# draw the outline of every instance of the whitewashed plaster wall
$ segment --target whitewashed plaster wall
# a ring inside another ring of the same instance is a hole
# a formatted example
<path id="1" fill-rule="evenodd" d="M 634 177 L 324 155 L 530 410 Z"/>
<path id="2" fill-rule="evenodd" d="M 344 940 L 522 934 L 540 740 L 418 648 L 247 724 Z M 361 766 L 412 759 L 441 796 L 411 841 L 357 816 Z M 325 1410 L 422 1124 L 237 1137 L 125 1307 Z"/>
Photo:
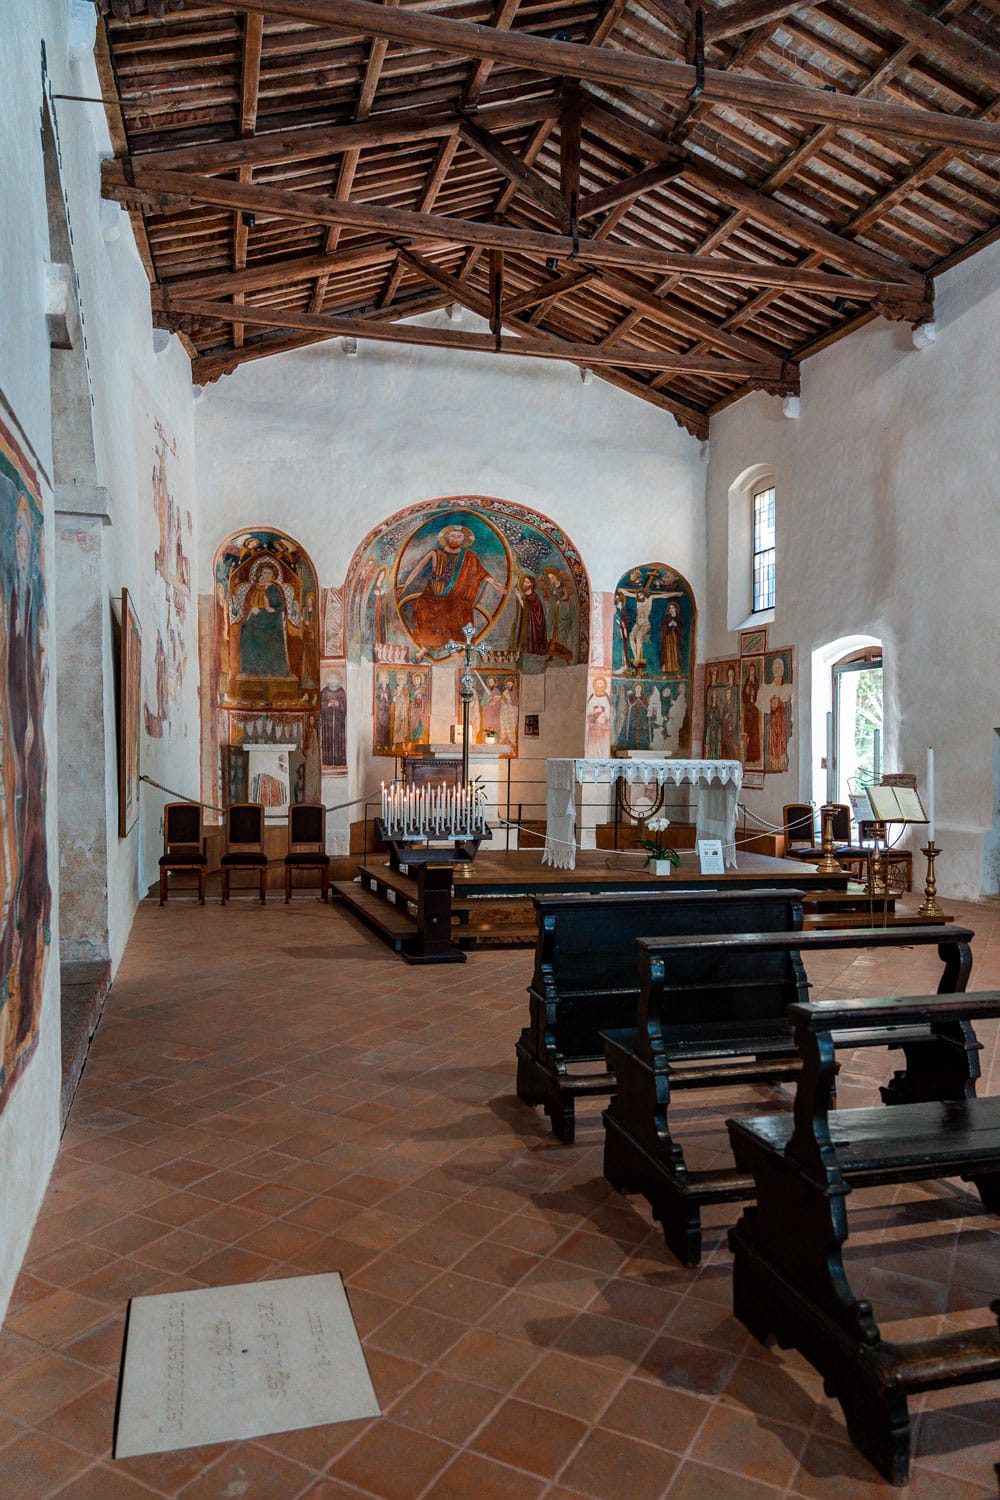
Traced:
<path id="1" fill-rule="evenodd" d="M 199 594 L 211 594 L 213 552 L 222 539 L 240 527 L 271 524 L 287 532 L 307 549 L 323 587 L 341 585 L 354 550 L 371 527 L 417 501 L 464 494 L 500 497 L 540 511 L 556 522 L 580 550 L 594 591 L 611 591 L 627 568 L 644 561 L 665 561 L 686 574 L 700 602 L 704 584 L 704 468 L 698 443 L 665 413 L 596 379 L 584 385 L 576 368 L 557 363 L 359 342 L 357 355 L 345 355 L 338 340 L 245 365 L 207 390 L 195 409 L 200 522 Z M 547 671 L 543 737 L 521 744 L 522 757 L 582 753 L 585 684 L 578 669 Z M 348 672 L 350 796 L 377 785 L 390 762 L 371 758 L 371 672 L 354 667 Z M 333 820 L 332 848 L 342 848 L 348 814 Z M 444 311 L 414 320 L 427 326 L 455 326 Z M 466 312 L 462 328 L 485 327 Z M 329 804 L 339 793 L 327 783 L 324 795 Z M 578 704 L 576 715 L 565 713 L 569 696 Z"/>
<path id="2" fill-rule="evenodd" d="M 137 596 L 142 623 L 153 623 L 156 577 L 152 561 L 157 535 L 151 480 L 157 421 L 171 433 L 177 448 L 175 481 L 180 502 L 194 510 L 192 442 L 193 404 L 188 361 L 176 344 L 157 360 L 153 352 L 147 281 L 125 217 L 110 242 L 103 235 L 99 186 L 100 157 L 111 153 L 101 106 L 51 99 L 60 152 L 60 171 L 71 233 L 92 399 L 93 455 L 80 469 L 84 485 L 104 492 L 110 525 L 104 527 L 101 548 L 107 618 L 124 585 Z M 57 605 L 50 354 L 45 305 L 45 268 L 50 256 L 42 139 L 44 93 L 100 96 L 96 70 L 85 45 L 79 57 L 70 57 L 70 43 L 94 12 L 78 0 L 31 0 L 5 9 L 0 62 L 0 159 L 3 163 L 0 210 L 0 409 L 42 472 L 45 496 L 45 550 L 50 606 Z M 58 811 L 60 795 L 73 796 L 73 786 L 60 786 L 56 708 L 59 661 L 56 632 L 50 632 L 50 673 L 45 722 L 48 773 L 47 828 L 53 919 L 38 1048 L 0 1115 L 0 1180 L 4 1185 L 0 1230 L 0 1313 L 2 1318 L 58 1145 L 60 1088 Z M 109 629 L 102 640 L 105 768 L 103 805 L 94 809 L 108 831 L 108 954 L 116 968 L 127 938 L 138 894 L 144 893 L 156 870 L 159 803 L 145 797 L 146 814 L 127 839 L 118 840 L 113 662 Z M 197 785 L 197 654 L 193 622 L 187 680 L 178 694 L 169 738 L 143 745 L 143 769 L 163 780 L 175 775 Z"/>
<path id="3" fill-rule="evenodd" d="M 778 822 L 782 803 L 813 795 L 813 762 L 824 750 L 811 736 L 812 652 L 843 636 L 873 637 L 883 643 L 885 660 L 884 768 L 916 771 L 923 783 L 927 745 L 936 748 L 939 890 L 958 898 L 998 893 L 1000 839 L 994 831 L 994 746 L 1000 718 L 998 567 L 1000 532 L 1000 246 L 994 245 L 941 276 L 937 283 L 937 341 L 923 351 L 914 349 L 908 327 L 877 321 L 804 363 L 800 419 L 784 419 L 779 401 L 754 394 L 713 418 L 708 483 L 708 575 L 701 657 L 729 655 L 738 648 L 725 614 L 730 569 L 746 566 L 745 557 L 729 555 L 729 492 L 747 468 L 762 464 L 774 473 L 777 491 L 777 602 L 768 644 L 796 646 L 795 730 L 788 774 L 767 777 L 764 791 L 747 794 L 748 806 Z"/>

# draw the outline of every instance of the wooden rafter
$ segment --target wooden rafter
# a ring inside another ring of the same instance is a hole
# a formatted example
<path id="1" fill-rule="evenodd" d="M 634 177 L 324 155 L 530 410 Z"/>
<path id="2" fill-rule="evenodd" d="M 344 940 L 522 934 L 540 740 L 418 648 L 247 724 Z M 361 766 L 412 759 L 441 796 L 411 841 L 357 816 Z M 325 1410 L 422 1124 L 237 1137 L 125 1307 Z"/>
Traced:
<path id="1" fill-rule="evenodd" d="M 431 14 L 416 7 L 392 8 L 366 0 L 241 0 L 242 8 L 441 50 L 510 64 L 546 74 L 584 80 L 608 86 L 644 90 L 670 98 L 685 98 L 699 85 L 705 101 L 751 112 L 828 122 L 874 132 L 1000 153 L 1000 129 L 992 124 L 932 110 L 859 99 L 852 96 L 707 67 L 702 78 L 691 65 L 609 49 L 553 40 L 523 33 L 505 32 Z"/>
<path id="2" fill-rule="evenodd" d="M 309 221 L 377 230 L 390 235 L 465 241 L 468 245 L 523 251 L 543 259 L 576 256 L 586 262 L 678 273 L 688 277 L 751 285 L 798 287 L 825 295 L 873 299 L 912 298 L 912 279 L 847 277 L 780 264 L 657 251 L 609 240 L 582 239 L 576 244 L 570 237 L 502 225 L 412 212 L 282 190 L 148 168 L 139 161 L 134 163 L 104 162 L 103 195 L 128 203 L 145 198 L 151 204 L 205 203 Z"/>
<path id="3" fill-rule="evenodd" d="M 710 356 L 671 355 L 667 352 L 622 345 L 609 352 L 596 345 L 553 341 L 537 337 L 508 339 L 453 330 L 400 325 L 320 314 L 301 313 L 291 309 L 274 309 L 184 298 L 171 300 L 168 311 L 176 316 L 232 323 L 238 319 L 257 326 L 325 333 L 327 337 L 362 337 L 377 341 L 566 361 L 580 365 L 616 365 L 628 368 L 704 374 L 726 378 L 780 380 L 781 370 L 747 361 L 729 361 Z"/>

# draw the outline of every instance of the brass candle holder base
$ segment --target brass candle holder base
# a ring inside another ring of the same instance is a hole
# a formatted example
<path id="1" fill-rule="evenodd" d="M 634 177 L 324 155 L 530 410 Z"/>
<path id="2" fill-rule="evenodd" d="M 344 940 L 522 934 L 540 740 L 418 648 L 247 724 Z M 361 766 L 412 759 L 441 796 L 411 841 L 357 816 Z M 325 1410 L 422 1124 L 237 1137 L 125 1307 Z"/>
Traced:
<path id="1" fill-rule="evenodd" d="M 883 846 L 886 838 L 886 824 L 877 820 L 872 826 L 873 838 L 873 847 L 869 855 L 868 874 L 865 891 L 869 898 L 883 900 L 887 898 L 889 893 L 886 877 L 886 867 L 883 850 Z"/>
<path id="2" fill-rule="evenodd" d="M 941 851 L 936 845 L 934 841 L 930 840 L 927 846 L 920 851 L 927 858 L 927 873 L 924 891 L 925 899 L 918 908 L 918 915 L 930 918 L 938 918 L 943 917 L 944 913 L 936 898 L 935 859 Z"/>
<path id="3" fill-rule="evenodd" d="M 821 808 L 822 828 L 822 836 L 821 841 L 822 857 L 816 868 L 817 873 L 823 875 L 837 875 L 843 873 L 843 869 L 836 857 L 833 830 L 833 820 L 836 808 L 831 804 L 826 804 Z"/>

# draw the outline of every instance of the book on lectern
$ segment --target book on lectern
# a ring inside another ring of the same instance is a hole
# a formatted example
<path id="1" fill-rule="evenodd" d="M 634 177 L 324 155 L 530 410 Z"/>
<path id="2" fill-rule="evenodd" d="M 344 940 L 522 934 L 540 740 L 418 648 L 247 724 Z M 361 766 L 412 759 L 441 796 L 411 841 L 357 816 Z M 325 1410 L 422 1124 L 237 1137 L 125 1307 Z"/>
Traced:
<path id="1" fill-rule="evenodd" d="M 912 787 L 879 785 L 867 788 L 868 797 L 876 820 L 883 822 L 900 823 L 918 823 L 925 824 L 929 821 L 918 794 Z"/>

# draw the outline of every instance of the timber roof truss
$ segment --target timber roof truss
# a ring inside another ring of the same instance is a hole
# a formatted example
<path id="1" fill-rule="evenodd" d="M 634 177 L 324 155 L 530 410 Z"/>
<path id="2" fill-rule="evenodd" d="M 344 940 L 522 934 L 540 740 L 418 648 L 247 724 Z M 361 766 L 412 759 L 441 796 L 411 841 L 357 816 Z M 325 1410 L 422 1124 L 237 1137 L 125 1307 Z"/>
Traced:
<path id="1" fill-rule="evenodd" d="M 933 317 L 933 274 L 1000 234 L 1000 0 L 842 0 L 796 5 L 750 0 L 688 5 L 679 0 L 191 0 L 97 0 L 106 17 L 97 48 L 117 159 L 105 164 L 103 193 L 130 208 L 152 284 L 155 320 L 185 337 L 197 382 L 211 381 L 248 360 L 333 337 L 360 337 L 569 361 L 668 411 L 694 434 L 707 436 L 709 415 L 751 389 L 796 394 L 801 358 L 878 314 L 920 325 Z M 469 309 L 489 324 L 486 332 L 404 321 L 437 309 Z"/>

